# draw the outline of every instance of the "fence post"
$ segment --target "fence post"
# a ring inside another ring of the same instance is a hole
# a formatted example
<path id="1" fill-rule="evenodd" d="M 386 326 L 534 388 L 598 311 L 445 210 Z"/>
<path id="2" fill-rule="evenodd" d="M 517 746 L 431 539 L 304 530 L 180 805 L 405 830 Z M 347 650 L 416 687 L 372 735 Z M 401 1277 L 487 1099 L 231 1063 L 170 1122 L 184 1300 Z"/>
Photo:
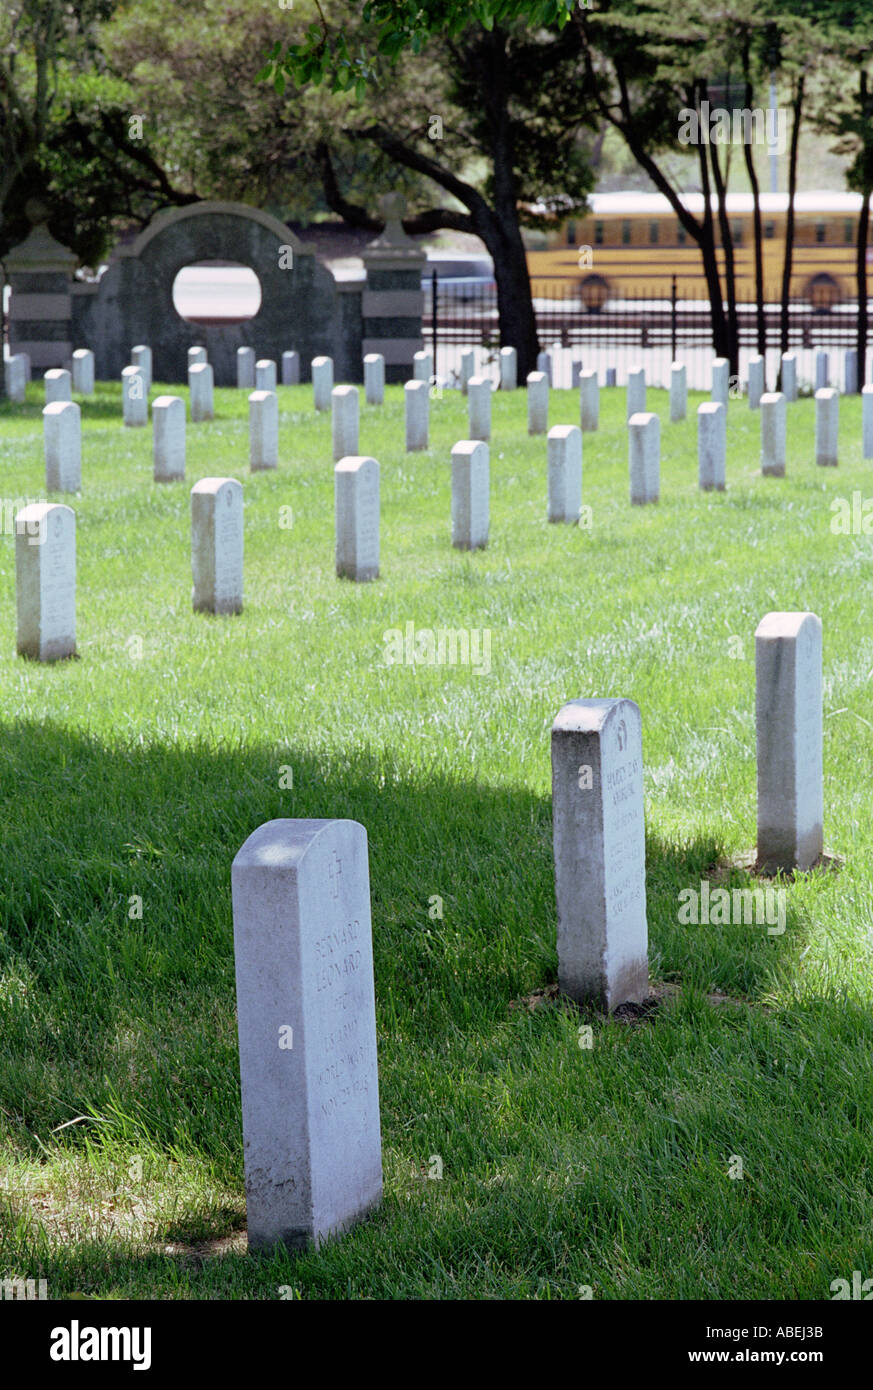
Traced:
<path id="1" fill-rule="evenodd" d="M 438 355 L 437 346 L 438 324 L 438 306 L 437 302 L 438 286 L 438 275 L 435 267 L 432 273 L 432 337 L 433 359 L 433 373 L 438 379 Z"/>
<path id="2" fill-rule="evenodd" d="M 674 274 L 672 277 L 671 300 L 671 361 L 675 361 L 677 353 L 677 278 Z"/>

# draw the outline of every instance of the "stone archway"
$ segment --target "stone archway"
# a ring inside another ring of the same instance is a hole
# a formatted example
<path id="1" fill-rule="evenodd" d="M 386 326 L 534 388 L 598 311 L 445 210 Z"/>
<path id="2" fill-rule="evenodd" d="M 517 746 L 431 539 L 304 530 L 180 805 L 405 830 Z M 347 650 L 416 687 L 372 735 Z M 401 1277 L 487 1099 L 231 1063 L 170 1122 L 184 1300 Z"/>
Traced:
<path id="1" fill-rule="evenodd" d="M 187 349 L 197 343 L 205 344 L 218 385 L 236 384 L 236 348 L 250 345 L 259 356 L 280 361 L 282 351 L 293 348 L 299 352 L 303 379 L 308 379 L 310 359 L 322 354 L 334 357 L 337 380 L 361 379 L 361 286 L 351 286 L 342 294 L 333 276 L 289 228 L 266 212 L 237 203 L 203 202 L 159 213 L 130 246 L 120 246 L 97 285 L 76 285 L 73 290 L 73 334 L 76 341 L 94 348 L 98 378 L 115 379 L 129 362 L 131 347 L 141 342 L 152 347 L 155 379 L 183 383 L 187 378 Z M 262 306 L 252 318 L 229 325 L 198 325 L 182 319 L 173 304 L 173 284 L 179 271 L 188 265 L 218 259 L 250 267 L 261 281 Z"/>

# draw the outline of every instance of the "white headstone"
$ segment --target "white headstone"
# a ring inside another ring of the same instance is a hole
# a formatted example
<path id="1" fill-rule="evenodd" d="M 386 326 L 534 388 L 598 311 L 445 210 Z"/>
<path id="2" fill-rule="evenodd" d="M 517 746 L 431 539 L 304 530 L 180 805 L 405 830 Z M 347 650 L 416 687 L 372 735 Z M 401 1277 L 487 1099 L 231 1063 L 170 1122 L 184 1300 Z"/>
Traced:
<path id="1" fill-rule="evenodd" d="M 643 367 L 629 368 L 627 386 L 627 415 L 628 421 L 632 415 L 645 412 L 646 408 L 646 388 L 645 371 Z"/>
<path id="2" fill-rule="evenodd" d="M 466 550 L 483 548 L 487 545 L 489 533 L 489 451 L 487 443 L 470 440 L 458 442 L 453 448 L 451 454 L 452 475 L 451 500 L 452 543 L 455 548 Z"/>
<path id="3" fill-rule="evenodd" d="M 829 366 L 828 352 L 822 349 L 817 349 L 815 355 L 815 386 L 816 392 L 820 389 L 828 388 Z"/>
<path id="4" fill-rule="evenodd" d="M 274 820 L 253 831 L 236 856 L 231 870 L 248 1238 L 249 1250 L 295 1249 L 339 1235 L 381 1202 L 382 1178 L 374 983 L 367 836 L 363 826 L 352 820 Z"/>
<path id="5" fill-rule="evenodd" d="M 766 476 L 784 477 L 786 468 L 786 427 L 787 407 L 785 393 L 764 393 L 761 399 L 761 473 Z"/>
<path id="6" fill-rule="evenodd" d="M 729 375 L 730 365 L 728 359 L 722 358 L 715 358 L 712 363 L 711 374 L 711 401 L 721 402 L 727 409 L 729 389 Z"/>
<path id="7" fill-rule="evenodd" d="M 278 468 L 278 433 L 279 423 L 278 400 L 276 391 L 261 389 L 253 392 L 248 396 L 249 408 L 250 461 L 251 472 Z"/>
<path id="8" fill-rule="evenodd" d="M 461 355 L 461 369 L 460 373 L 461 389 L 463 394 L 467 394 L 469 380 L 475 375 L 475 353 L 473 349 L 465 350 Z"/>
<path id="9" fill-rule="evenodd" d="M 53 402 L 43 409 L 46 488 L 48 492 L 78 492 L 81 488 L 81 414 L 79 405 L 74 402 Z"/>
<path id="10" fill-rule="evenodd" d="M 320 356 L 312 359 L 311 372 L 315 411 L 325 411 L 331 409 L 331 393 L 333 389 L 333 359 L 326 356 Z"/>
<path id="11" fill-rule="evenodd" d="M 238 348 L 236 353 L 237 389 L 253 390 L 255 386 L 255 353 L 253 348 L 246 346 Z"/>
<path id="12" fill-rule="evenodd" d="M 153 378 L 153 368 L 152 351 L 150 347 L 145 345 L 137 345 L 131 349 L 131 364 L 140 368 L 142 373 L 146 395 L 150 392 Z"/>
<path id="13" fill-rule="evenodd" d="M 548 522 L 574 524 L 579 520 L 582 498 L 582 434 L 580 429 L 574 426 L 555 426 L 548 432 L 547 447 L 548 473 Z"/>
<path id="14" fill-rule="evenodd" d="M 782 353 L 781 362 L 781 383 L 782 393 L 789 404 L 798 400 L 797 375 L 797 362 L 796 355 L 792 352 Z"/>
<path id="15" fill-rule="evenodd" d="M 156 483 L 184 479 L 186 456 L 186 414 L 185 401 L 180 397 L 162 394 L 152 403 L 153 445 L 153 478 Z"/>
<path id="16" fill-rule="evenodd" d="M 558 929 L 558 982 L 561 993 L 611 1012 L 625 1002 L 641 1002 L 648 993 L 645 845 L 641 721 L 638 705 L 627 699 L 576 699 L 563 706 L 554 721 L 551 738 L 553 830 Z"/>
<path id="17" fill-rule="evenodd" d="M 548 428 L 549 396 L 549 382 L 547 374 L 541 370 L 528 374 L 527 379 L 528 435 L 537 435 L 546 433 Z"/>
<path id="18" fill-rule="evenodd" d="M 844 359 L 844 395 L 857 394 L 858 390 L 858 352 L 856 348 L 846 348 Z"/>
<path id="19" fill-rule="evenodd" d="M 26 366 L 23 354 L 15 354 L 9 358 L 6 364 L 6 389 L 9 399 L 15 403 L 23 403 L 26 398 L 26 387 L 27 381 Z"/>
<path id="20" fill-rule="evenodd" d="M 51 369 L 44 374 L 45 399 L 45 405 L 57 401 L 68 401 L 72 400 L 71 377 L 70 372 L 64 369 Z"/>
<path id="21" fill-rule="evenodd" d="M 76 569 L 75 514 L 69 506 L 52 503 L 32 503 L 20 509 L 15 516 L 17 631 L 17 653 L 46 663 L 76 655 Z"/>
<path id="22" fill-rule="evenodd" d="M 815 391 L 815 434 L 816 464 L 822 466 L 837 466 L 838 454 L 839 392 L 834 388 L 825 387 Z"/>
<path id="23" fill-rule="evenodd" d="M 687 371 L 685 365 L 675 362 L 671 364 L 670 387 L 670 422 L 675 423 L 685 420 L 687 412 Z"/>
<path id="24" fill-rule="evenodd" d="M 191 492 L 193 598 L 193 610 L 218 614 L 235 614 L 243 610 L 243 487 L 236 479 L 207 477 L 195 484 Z"/>
<path id="25" fill-rule="evenodd" d="M 364 583 L 379 576 L 380 529 L 379 466 L 374 458 L 363 456 L 343 458 L 334 468 L 335 483 L 336 572 L 338 577 Z"/>
<path id="26" fill-rule="evenodd" d="M 571 364 L 571 389 L 575 389 L 579 386 L 581 374 L 583 369 L 583 365 L 581 360 L 572 359 Z"/>
<path id="27" fill-rule="evenodd" d="M 192 422 L 208 421 L 214 419 L 213 384 L 213 367 L 207 363 L 197 363 L 189 368 L 190 413 Z"/>
<path id="28" fill-rule="evenodd" d="M 429 383 L 433 372 L 433 361 L 431 353 L 425 349 L 414 354 L 413 361 L 413 380 Z"/>
<path id="29" fill-rule="evenodd" d="M 300 360 L 299 353 L 295 350 L 286 350 L 281 353 L 282 385 L 298 385 L 300 381 Z"/>
<path id="30" fill-rule="evenodd" d="M 537 372 L 545 374 L 549 385 L 552 386 L 552 361 L 551 354 L 547 351 L 540 351 L 537 356 Z"/>
<path id="31" fill-rule="evenodd" d="M 208 362 L 207 351 L 203 345 L 197 345 L 188 349 L 187 360 L 189 371 L 192 366 L 204 364 Z"/>
<path id="32" fill-rule="evenodd" d="M 607 388 L 612 388 L 616 386 L 617 382 L 617 375 L 615 367 L 606 367 L 606 379 L 605 384 Z"/>
<path id="33" fill-rule="evenodd" d="M 758 867 L 767 871 L 808 869 L 821 857 L 823 846 L 822 677 L 822 627 L 818 616 L 808 612 L 769 612 L 756 629 L 757 832 Z"/>
<path id="34" fill-rule="evenodd" d="M 332 445 L 333 459 L 335 463 L 346 457 L 357 455 L 359 446 L 359 397 L 357 388 L 350 385 L 341 385 L 333 388 L 332 395 Z"/>
<path id="35" fill-rule="evenodd" d="M 593 370 L 580 372 L 579 381 L 580 419 L 581 431 L 586 432 L 592 432 L 597 431 L 599 423 L 599 386 L 597 372 Z"/>
<path id="36" fill-rule="evenodd" d="M 698 464 L 699 484 L 700 490 L 724 490 L 726 479 L 726 409 L 722 402 L 710 402 L 700 403 L 697 411 L 698 427 Z"/>
<path id="37" fill-rule="evenodd" d="M 873 385 L 865 385 L 862 390 L 862 438 L 863 444 L 862 455 L 865 460 L 873 459 Z"/>
<path id="38" fill-rule="evenodd" d="M 491 430 L 491 407 L 492 385 L 487 377 L 474 376 L 469 380 L 467 388 L 468 400 L 468 433 L 471 440 L 481 440 L 489 443 Z"/>
<path id="39" fill-rule="evenodd" d="M 269 359 L 259 359 L 255 365 L 255 390 L 275 392 L 277 388 L 277 374 L 276 361 Z"/>
<path id="40" fill-rule="evenodd" d="M 517 350 L 513 347 L 507 346 L 501 348 L 499 355 L 500 390 L 517 390 Z"/>
<path id="41" fill-rule="evenodd" d="M 758 409 L 765 389 L 765 358 L 759 354 L 749 358 L 748 371 L 748 401 L 750 409 Z"/>
<path id="42" fill-rule="evenodd" d="M 367 354 L 364 358 L 364 374 L 365 396 L 366 403 L 372 405 L 380 405 L 384 404 L 385 380 L 385 360 L 383 354 Z"/>
<path id="43" fill-rule="evenodd" d="M 26 379 L 27 384 L 32 383 L 32 367 L 30 354 L 25 351 L 20 351 L 17 355 L 23 359 L 25 365 Z"/>
<path id="44" fill-rule="evenodd" d="M 640 504 L 652 503 L 659 501 L 660 467 L 660 419 L 655 413 L 640 412 L 633 414 L 628 422 L 629 450 L 630 497 L 631 503 Z"/>
<path id="45" fill-rule="evenodd" d="M 140 427 L 148 424 L 148 395 L 142 370 L 139 366 L 131 365 L 124 368 L 121 375 L 123 418 L 123 422 L 126 427 Z"/>
<path id="46" fill-rule="evenodd" d="M 77 393 L 89 395 L 94 393 L 95 385 L 95 360 L 93 351 L 89 349 L 76 349 L 72 355 L 72 387 Z"/>
<path id="47" fill-rule="evenodd" d="M 406 451 L 427 450 L 429 435 L 429 382 L 420 378 L 404 383 L 405 411 Z"/>

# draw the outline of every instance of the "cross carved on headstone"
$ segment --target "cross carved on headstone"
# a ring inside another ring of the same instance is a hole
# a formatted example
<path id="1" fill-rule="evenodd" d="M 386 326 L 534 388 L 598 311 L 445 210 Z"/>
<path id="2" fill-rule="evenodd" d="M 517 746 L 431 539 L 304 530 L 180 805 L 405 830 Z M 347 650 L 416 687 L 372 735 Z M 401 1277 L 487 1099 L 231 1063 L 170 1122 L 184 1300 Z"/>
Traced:
<path id="1" fill-rule="evenodd" d="M 331 863 L 329 867 L 329 875 L 333 888 L 332 896 L 335 900 L 339 895 L 339 878 L 342 872 L 342 866 L 340 858 L 334 850 L 334 857 L 335 863 Z"/>

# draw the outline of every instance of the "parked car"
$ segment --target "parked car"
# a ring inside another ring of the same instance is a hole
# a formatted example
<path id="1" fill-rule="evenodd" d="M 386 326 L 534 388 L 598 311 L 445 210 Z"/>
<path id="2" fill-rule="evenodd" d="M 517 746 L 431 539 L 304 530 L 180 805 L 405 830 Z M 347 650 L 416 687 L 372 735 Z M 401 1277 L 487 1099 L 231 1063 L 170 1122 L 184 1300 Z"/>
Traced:
<path id="1" fill-rule="evenodd" d="M 428 261 L 422 272 L 422 288 L 426 291 L 431 290 L 433 274 L 437 274 L 439 287 L 445 286 L 452 297 L 464 302 L 479 298 L 496 288 L 493 263 L 489 256 L 460 253 L 440 252 L 429 256 Z"/>

